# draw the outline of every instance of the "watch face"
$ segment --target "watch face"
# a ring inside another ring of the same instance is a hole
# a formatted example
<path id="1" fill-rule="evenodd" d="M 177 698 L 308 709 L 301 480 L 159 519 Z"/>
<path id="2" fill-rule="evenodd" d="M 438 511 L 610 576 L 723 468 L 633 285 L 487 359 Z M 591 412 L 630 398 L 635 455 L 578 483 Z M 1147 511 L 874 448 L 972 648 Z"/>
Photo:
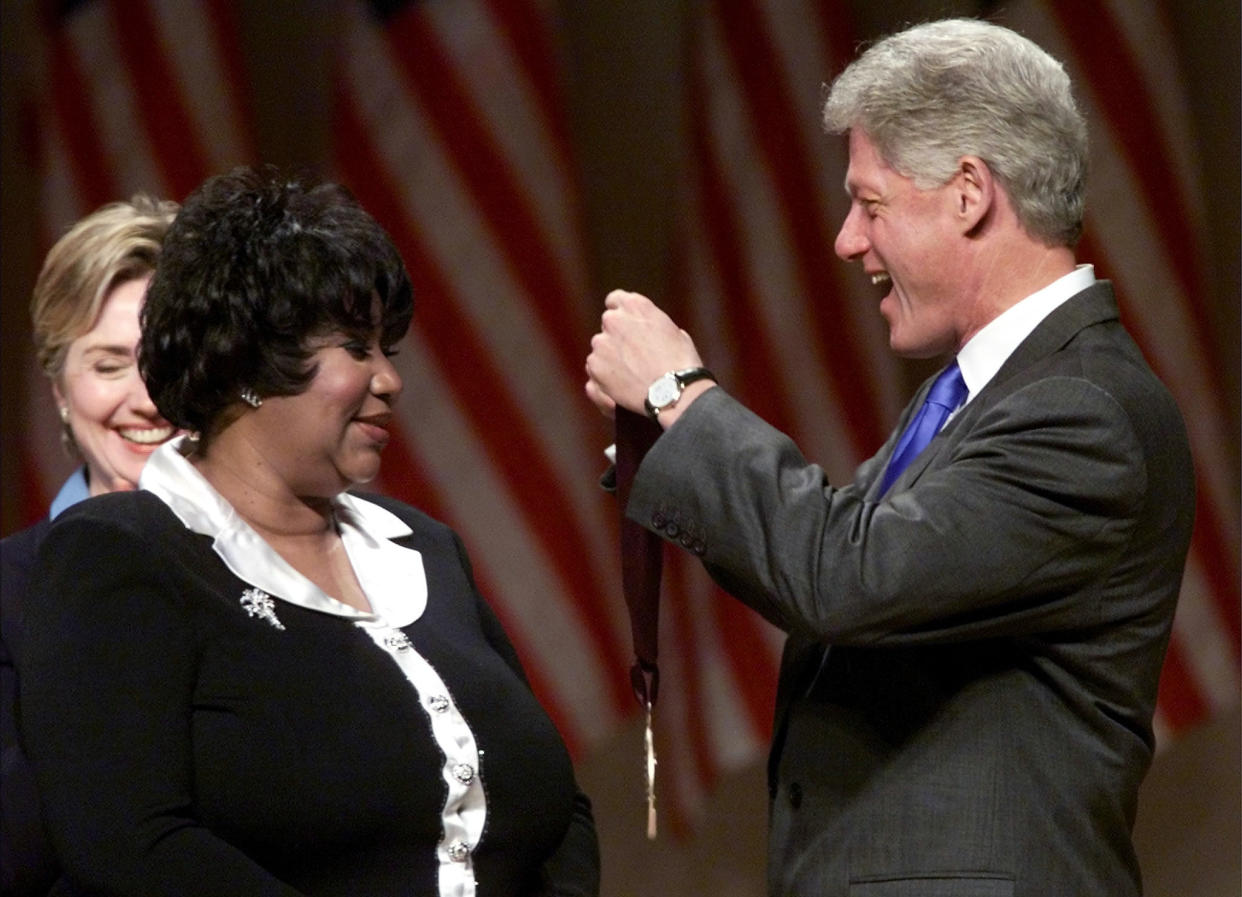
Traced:
<path id="1" fill-rule="evenodd" d="M 654 408 L 661 409 L 676 401 L 679 397 L 682 391 L 675 378 L 670 372 L 663 375 L 652 384 L 648 391 L 648 401 Z"/>

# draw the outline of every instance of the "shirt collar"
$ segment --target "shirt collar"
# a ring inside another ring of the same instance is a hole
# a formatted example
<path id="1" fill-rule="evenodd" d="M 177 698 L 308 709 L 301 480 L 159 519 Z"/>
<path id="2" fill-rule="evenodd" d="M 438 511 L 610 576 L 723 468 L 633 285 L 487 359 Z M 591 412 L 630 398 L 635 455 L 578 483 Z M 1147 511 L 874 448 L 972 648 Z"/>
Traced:
<path id="1" fill-rule="evenodd" d="M 49 519 L 54 519 L 71 506 L 89 497 L 89 487 L 86 477 L 86 468 L 84 466 L 77 469 L 64 483 L 50 505 L 49 512 Z"/>
<path id="2" fill-rule="evenodd" d="M 1095 282 L 1093 265 L 1083 264 L 1054 282 L 1021 300 L 1003 312 L 976 333 L 956 356 L 969 392 L 967 402 L 986 386 L 1013 352 L 1036 328 L 1044 319 L 1063 303 Z"/>
<path id="3" fill-rule="evenodd" d="M 377 505 L 343 492 L 332 501 L 336 522 L 350 561 L 374 612 L 367 614 L 332 598 L 295 569 L 262 539 L 186 458 L 194 445 L 183 435 L 158 448 L 149 458 L 140 477 L 140 487 L 161 499 L 189 530 L 212 537 L 214 550 L 235 575 L 278 598 L 313 610 L 362 621 L 382 620 L 389 625 L 405 626 L 417 619 L 426 607 L 427 589 L 420 551 L 396 545 L 390 540 L 410 535 L 412 531 L 400 518 Z"/>

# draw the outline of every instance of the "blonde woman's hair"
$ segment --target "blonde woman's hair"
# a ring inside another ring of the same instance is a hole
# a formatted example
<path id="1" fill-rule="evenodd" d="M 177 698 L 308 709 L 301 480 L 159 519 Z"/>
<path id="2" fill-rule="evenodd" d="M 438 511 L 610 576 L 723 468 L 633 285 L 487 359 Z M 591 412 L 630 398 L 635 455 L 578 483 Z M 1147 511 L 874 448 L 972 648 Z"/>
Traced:
<path id="1" fill-rule="evenodd" d="M 30 308 L 37 359 L 45 374 L 55 382 L 63 371 L 69 345 L 92 328 L 111 290 L 125 282 L 153 273 L 165 234 L 180 206 L 139 193 L 127 202 L 113 202 L 76 222 L 49 251 L 34 287 Z"/>

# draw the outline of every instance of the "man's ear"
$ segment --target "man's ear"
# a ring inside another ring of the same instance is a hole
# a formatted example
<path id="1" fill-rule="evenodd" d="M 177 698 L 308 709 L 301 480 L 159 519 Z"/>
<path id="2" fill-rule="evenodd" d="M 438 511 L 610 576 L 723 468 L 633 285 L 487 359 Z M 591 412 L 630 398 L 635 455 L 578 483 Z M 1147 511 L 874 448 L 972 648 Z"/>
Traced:
<path id="1" fill-rule="evenodd" d="M 987 164 L 978 156 L 963 156 L 959 161 L 959 167 L 953 181 L 954 190 L 955 214 L 960 224 L 962 233 L 974 233 L 987 220 L 997 201 L 996 193 L 998 186 L 994 177 Z"/>

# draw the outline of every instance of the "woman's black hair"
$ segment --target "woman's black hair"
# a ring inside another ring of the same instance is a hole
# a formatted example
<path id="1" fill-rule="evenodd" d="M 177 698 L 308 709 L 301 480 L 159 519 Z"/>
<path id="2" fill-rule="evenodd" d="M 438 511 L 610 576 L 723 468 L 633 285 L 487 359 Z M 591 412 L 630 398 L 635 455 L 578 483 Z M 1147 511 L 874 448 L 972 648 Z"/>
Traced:
<path id="1" fill-rule="evenodd" d="M 384 348 L 397 343 L 407 332 L 413 309 L 412 289 L 404 264 L 388 235 L 343 186 L 267 168 L 242 167 L 207 180 L 185 202 L 167 234 L 141 316 L 140 371 L 158 410 L 173 424 L 208 437 L 244 388 L 263 396 L 298 395 L 316 373 L 309 361 L 312 338 L 334 332 L 369 339 L 378 327 Z"/>

